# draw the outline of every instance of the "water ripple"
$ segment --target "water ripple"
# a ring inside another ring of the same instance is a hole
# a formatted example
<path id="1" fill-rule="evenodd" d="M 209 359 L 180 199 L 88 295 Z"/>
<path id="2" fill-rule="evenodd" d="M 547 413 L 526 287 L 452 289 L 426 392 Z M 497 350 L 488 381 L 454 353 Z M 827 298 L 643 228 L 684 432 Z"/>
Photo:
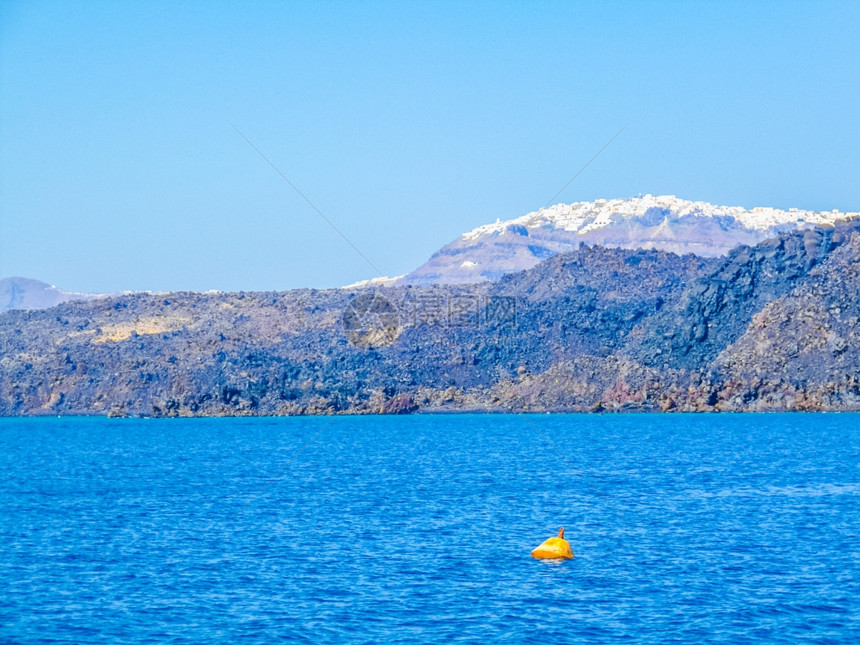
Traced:
<path id="1" fill-rule="evenodd" d="M 0 642 L 188 642 L 402 643 L 499 641 L 509 643 L 689 642 L 742 643 L 846 642 L 860 640 L 860 559 L 856 527 L 860 524 L 860 426 L 857 415 L 492 416 L 338 417 L 293 463 L 288 463 L 328 419 L 111 420 L 103 419 L 0 419 Z M 534 561 L 528 553 L 563 525 L 577 557 L 569 562 Z"/>

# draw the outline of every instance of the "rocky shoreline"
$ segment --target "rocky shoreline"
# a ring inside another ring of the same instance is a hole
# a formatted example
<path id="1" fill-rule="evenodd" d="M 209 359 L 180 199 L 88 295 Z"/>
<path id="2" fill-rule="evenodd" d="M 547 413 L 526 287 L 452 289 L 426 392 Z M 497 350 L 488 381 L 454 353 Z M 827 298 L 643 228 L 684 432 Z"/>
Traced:
<path id="1" fill-rule="evenodd" d="M 49 309 L 0 313 L 0 415 L 211 416 L 482 412 L 860 411 L 860 222 L 854 220 L 831 226 L 792 232 L 716 259 L 654 251 L 586 247 L 545 260 L 529 270 L 478 284 L 211 294 L 186 292 L 164 295 L 140 294 L 66 303 Z"/>

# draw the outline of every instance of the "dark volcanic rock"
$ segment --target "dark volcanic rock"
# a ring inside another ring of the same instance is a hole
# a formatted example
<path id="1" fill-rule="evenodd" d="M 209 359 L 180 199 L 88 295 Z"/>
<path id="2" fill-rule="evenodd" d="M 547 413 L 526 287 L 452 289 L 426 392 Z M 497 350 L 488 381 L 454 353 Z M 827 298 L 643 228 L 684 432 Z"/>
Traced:
<path id="1" fill-rule="evenodd" d="M 860 409 L 860 353 L 858 349 L 860 225 L 851 223 L 789 234 L 712 259 L 662 252 L 581 247 L 577 251 L 553 257 L 526 271 L 475 285 L 379 288 L 369 300 L 370 289 L 263 293 L 136 295 L 65 304 L 41 311 L 11 311 L 0 315 L 0 414 L 95 414 L 163 416 L 370 413 L 458 410 L 685 410 Z"/>
<path id="2" fill-rule="evenodd" d="M 663 309 L 659 314 L 644 321 L 625 353 L 646 365 L 694 369 L 703 369 L 713 361 L 719 353 L 743 334 L 755 314 L 769 302 L 786 294 L 807 278 L 811 269 L 828 255 L 849 229 L 843 224 L 837 236 L 834 228 L 812 229 L 766 241 L 754 247 L 741 247 L 735 250 L 713 271 L 702 276 L 688 286 L 674 304 Z"/>

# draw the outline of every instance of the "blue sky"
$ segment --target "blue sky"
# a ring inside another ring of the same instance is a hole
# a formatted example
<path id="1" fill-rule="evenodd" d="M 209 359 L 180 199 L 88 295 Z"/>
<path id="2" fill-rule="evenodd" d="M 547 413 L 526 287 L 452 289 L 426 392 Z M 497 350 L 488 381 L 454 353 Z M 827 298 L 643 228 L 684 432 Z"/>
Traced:
<path id="1" fill-rule="evenodd" d="M 375 273 L 233 129 L 233 123 L 385 274 L 398 275 L 421 265 L 436 249 L 475 226 L 539 209 L 626 123 L 624 131 L 555 201 L 567 202 L 653 193 L 730 205 L 860 210 L 860 3 L 664 3 L 442 2 L 408 3 L 48 2 L 0 2 L 0 276 L 21 275 L 84 291 L 207 289 L 250 290 L 340 286 Z"/>

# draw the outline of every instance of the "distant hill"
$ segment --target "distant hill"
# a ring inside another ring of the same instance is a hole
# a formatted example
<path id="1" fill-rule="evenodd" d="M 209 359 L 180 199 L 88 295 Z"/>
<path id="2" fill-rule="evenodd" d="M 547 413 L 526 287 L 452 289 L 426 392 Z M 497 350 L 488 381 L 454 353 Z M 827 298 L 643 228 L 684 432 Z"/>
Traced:
<path id="1" fill-rule="evenodd" d="M 670 196 L 645 195 L 640 197 L 553 205 L 514 219 L 481 226 L 443 247 L 423 265 L 399 281 L 404 284 L 456 284 L 498 279 L 505 274 L 527 269 L 554 255 L 576 249 L 581 244 L 630 249 L 655 249 L 682 254 L 691 253 L 705 257 L 723 256 L 740 245 L 752 245 L 785 232 L 838 222 L 860 216 L 860 213 L 818 212 L 794 209 L 754 208 L 750 210 L 689 201 Z"/>
<path id="2" fill-rule="evenodd" d="M 19 277 L 12 277 L 0 279 L 0 312 L 16 309 L 40 309 L 52 307 L 61 303 L 73 300 L 89 300 L 100 297 L 100 294 L 77 293 L 64 291 L 41 281 Z"/>
<path id="3" fill-rule="evenodd" d="M 860 410 L 860 219 L 785 233 L 752 246 L 738 246 L 724 256 L 706 257 L 655 250 L 581 247 L 495 281 L 461 285 L 370 285 L 364 288 L 278 292 L 137 294 L 61 304 L 49 310 L 9 311 L 0 315 L 0 415 L 91 414 L 162 416 L 335 414 L 465 411 L 672 411 Z"/>

